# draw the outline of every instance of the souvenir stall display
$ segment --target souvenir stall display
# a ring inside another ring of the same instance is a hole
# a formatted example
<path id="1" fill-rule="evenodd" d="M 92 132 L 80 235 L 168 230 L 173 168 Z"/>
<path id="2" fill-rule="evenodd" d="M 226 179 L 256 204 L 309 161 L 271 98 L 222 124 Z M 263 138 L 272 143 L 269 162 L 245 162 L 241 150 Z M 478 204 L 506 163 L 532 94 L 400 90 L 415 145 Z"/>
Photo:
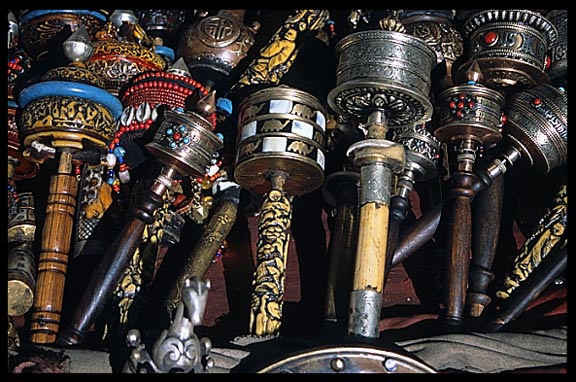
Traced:
<path id="1" fill-rule="evenodd" d="M 269 9 L 38 9 L 12 9 L 7 12 L 8 72 L 7 93 L 7 235 L 7 321 L 8 373 L 200 374 L 279 373 L 302 374 L 403 373 L 567 373 L 568 119 L 567 10 L 481 9 Z"/>

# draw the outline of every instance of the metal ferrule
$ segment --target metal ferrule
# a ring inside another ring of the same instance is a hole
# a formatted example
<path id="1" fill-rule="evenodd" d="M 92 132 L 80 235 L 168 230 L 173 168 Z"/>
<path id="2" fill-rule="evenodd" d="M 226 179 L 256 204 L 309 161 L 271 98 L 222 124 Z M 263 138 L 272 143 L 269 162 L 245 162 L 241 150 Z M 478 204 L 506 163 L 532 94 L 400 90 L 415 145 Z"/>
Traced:
<path id="1" fill-rule="evenodd" d="M 374 163 L 362 166 L 360 170 L 361 176 L 360 199 L 360 205 L 373 202 L 389 205 L 392 174 L 392 170 L 385 164 L 376 162 Z"/>
<path id="2" fill-rule="evenodd" d="M 380 313 L 382 305 L 382 294 L 372 290 L 356 290 L 351 292 L 350 297 L 350 314 L 348 328 L 348 334 L 372 338 L 377 338 L 379 335 L 379 327 Z"/>
<path id="3" fill-rule="evenodd" d="M 495 158 L 486 168 L 485 171 L 489 177 L 493 180 L 498 176 L 505 173 L 509 167 L 512 167 L 514 163 L 521 159 L 522 155 L 520 151 L 512 146 L 508 148 L 501 154 L 499 158 Z"/>

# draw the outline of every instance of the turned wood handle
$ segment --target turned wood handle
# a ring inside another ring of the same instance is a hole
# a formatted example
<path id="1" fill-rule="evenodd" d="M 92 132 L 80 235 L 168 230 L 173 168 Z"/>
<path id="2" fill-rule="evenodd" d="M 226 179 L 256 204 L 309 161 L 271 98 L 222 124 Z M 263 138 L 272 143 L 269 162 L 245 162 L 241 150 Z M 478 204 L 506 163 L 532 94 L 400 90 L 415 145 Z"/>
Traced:
<path id="1" fill-rule="evenodd" d="M 73 228 L 78 188 L 78 181 L 75 176 L 70 174 L 72 168 L 71 155 L 62 152 L 59 169 L 60 173 L 53 175 L 50 179 L 45 218 L 42 234 L 41 250 L 38 261 L 38 268 L 32 316 L 30 326 L 30 341 L 34 343 L 52 343 L 56 341 L 60 323 L 67 267 Z"/>
<path id="2" fill-rule="evenodd" d="M 470 199 L 463 196 L 456 196 L 453 201 L 453 206 L 448 233 L 448 239 L 447 246 L 448 252 L 446 279 L 446 309 L 445 320 L 451 324 L 460 324 L 462 320 L 465 302 L 469 268 L 470 256 L 471 226 L 471 212 Z"/>
<path id="3" fill-rule="evenodd" d="M 444 205 L 443 203 L 439 203 L 428 211 L 409 227 L 403 231 L 398 240 L 391 262 L 391 268 L 401 263 L 421 248 L 433 238 L 439 225 Z"/>
<path id="4" fill-rule="evenodd" d="M 287 195 L 282 191 L 272 188 L 265 198 L 261 207 L 258 224 L 258 235 L 256 259 L 257 263 L 253 278 L 253 289 L 251 299 L 249 330 L 250 334 L 261 336 L 276 334 L 280 330 L 284 293 L 285 269 L 289 247 L 292 210 L 291 202 Z"/>
<path id="5" fill-rule="evenodd" d="M 504 189 L 504 177 L 495 177 L 490 187 L 476 196 L 473 205 L 474 210 L 472 216 L 473 221 L 472 242 L 472 262 L 470 267 L 469 284 L 467 299 L 467 304 L 470 308 L 469 314 L 473 317 L 479 317 L 482 313 L 483 309 L 490 303 L 491 299 L 488 293 L 488 287 L 495 277 L 491 270 L 498 244 L 500 231 Z"/>
<path id="6" fill-rule="evenodd" d="M 96 320 L 112 297 L 115 289 L 122 278 L 139 244 L 146 225 L 154 222 L 154 212 L 163 202 L 162 196 L 148 190 L 139 206 L 133 212 L 133 216 L 125 226 L 108 249 L 92 276 L 75 310 L 68 328 L 62 332 L 58 339 L 59 343 L 65 345 L 75 345 L 83 342 L 85 334 Z"/>
<path id="7" fill-rule="evenodd" d="M 91 277 L 90 281 L 85 290 L 76 308 L 72 317 L 70 326 L 60 335 L 59 342 L 69 339 L 71 335 L 74 339 L 65 343 L 70 345 L 83 342 L 84 336 L 91 326 L 96 320 L 108 302 L 109 302 L 118 283 L 121 279 L 139 243 L 146 224 L 138 219 L 132 218 L 109 248 Z"/>

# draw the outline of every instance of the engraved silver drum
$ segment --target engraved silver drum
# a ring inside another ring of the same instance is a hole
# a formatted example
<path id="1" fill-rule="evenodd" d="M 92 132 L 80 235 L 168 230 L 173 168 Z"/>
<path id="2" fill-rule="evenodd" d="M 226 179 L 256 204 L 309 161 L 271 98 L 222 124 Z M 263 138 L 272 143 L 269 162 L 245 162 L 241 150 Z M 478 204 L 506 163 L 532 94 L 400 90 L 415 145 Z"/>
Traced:
<path id="1" fill-rule="evenodd" d="M 469 61 L 460 66 L 456 76 L 457 82 L 463 82 L 465 71 L 474 60 L 478 63 L 484 75 L 484 84 L 489 87 L 497 88 L 520 85 L 529 87 L 549 82 L 549 78 L 545 71 L 546 57 L 550 47 L 558 38 L 558 33 L 554 25 L 547 19 L 537 12 L 528 10 L 497 10 L 492 9 L 478 12 L 471 15 L 463 25 L 463 33 L 467 39 Z"/>
<path id="2" fill-rule="evenodd" d="M 376 110 L 385 110 L 390 128 L 400 127 L 415 123 L 424 123 L 431 119 L 432 105 L 428 97 L 431 85 L 431 72 L 437 61 L 436 52 L 422 39 L 405 33 L 383 30 L 370 30 L 350 34 L 341 39 L 336 46 L 336 52 L 338 56 L 336 76 L 337 86 L 328 94 L 328 104 L 337 113 L 354 118 L 364 118 Z"/>
<path id="3" fill-rule="evenodd" d="M 563 89 L 547 84 L 543 84 L 515 94 L 507 101 L 505 112 L 507 117 L 505 129 L 516 147 L 522 152 L 522 157 L 527 159 L 530 165 L 545 174 L 552 169 L 560 166 L 567 161 L 568 118 L 567 113 L 568 109 L 567 94 Z"/>

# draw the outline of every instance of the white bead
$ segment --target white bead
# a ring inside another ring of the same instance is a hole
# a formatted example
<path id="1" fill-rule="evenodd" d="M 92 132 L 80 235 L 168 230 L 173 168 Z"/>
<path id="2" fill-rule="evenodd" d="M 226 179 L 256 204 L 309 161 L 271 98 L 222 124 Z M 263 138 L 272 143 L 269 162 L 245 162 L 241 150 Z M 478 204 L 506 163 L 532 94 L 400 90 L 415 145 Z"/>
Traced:
<path id="1" fill-rule="evenodd" d="M 118 176 L 121 182 L 122 183 L 124 184 L 130 182 L 130 174 L 128 170 L 123 170 L 125 171 L 120 171 L 118 174 Z"/>
<path id="2" fill-rule="evenodd" d="M 108 167 L 112 168 L 116 166 L 117 160 L 116 156 L 112 153 L 108 153 L 106 157 L 106 162 L 107 160 Z"/>

